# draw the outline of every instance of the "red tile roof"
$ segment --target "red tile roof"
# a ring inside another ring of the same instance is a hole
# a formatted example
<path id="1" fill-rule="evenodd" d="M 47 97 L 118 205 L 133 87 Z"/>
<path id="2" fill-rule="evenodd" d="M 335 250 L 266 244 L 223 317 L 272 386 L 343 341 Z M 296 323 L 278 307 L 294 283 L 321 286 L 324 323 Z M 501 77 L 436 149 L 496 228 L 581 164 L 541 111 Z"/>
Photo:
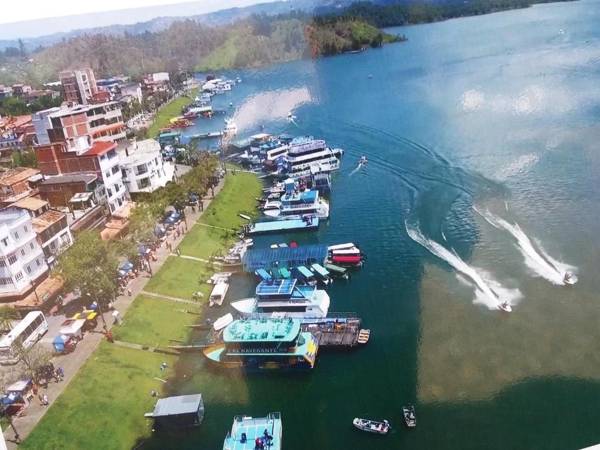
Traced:
<path id="1" fill-rule="evenodd" d="M 102 155 L 106 153 L 111 150 L 115 149 L 118 145 L 112 142 L 97 141 L 92 144 L 92 147 L 83 155 L 87 156 Z"/>

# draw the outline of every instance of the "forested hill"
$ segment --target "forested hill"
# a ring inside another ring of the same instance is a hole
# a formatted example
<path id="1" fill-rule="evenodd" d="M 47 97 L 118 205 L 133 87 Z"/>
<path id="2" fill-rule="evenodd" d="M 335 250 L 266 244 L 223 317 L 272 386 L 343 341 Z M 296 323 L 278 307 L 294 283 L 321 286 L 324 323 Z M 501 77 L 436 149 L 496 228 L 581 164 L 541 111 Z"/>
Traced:
<path id="1" fill-rule="evenodd" d="M 319 57 L 367 47 L 375 47 L 400 39 L 384 33 L 361 19 L 340 17 L 324 22 L 316 23 L 311 16 L 297 13 L 273 17 L 256 15 L 227 26 L 212 27 L 190 20 L 176 22 L 164 31 L 120 36 L 111 36 L 96 34 L 79 36 L 27 55 L 3 56 L 0 52 L 0 64 L 6 69 L 0 72 L 0 83 L 9 83 L 23 81 L 38 83 L 57 79 L 59 71 L 67 68 L 90 65 L 100 78 L 121 73 L 136 77 L 146 73 L 161 71 L 217 70 L 238 67 L 256 67 L 267 64 L 309 57 Z"/>
<path id="2" fill-rule="evenodd" d="M 378 27 L 386 27 L 435 22 L 454 18 L 486 14 L 513 9 L 526 8 L 536 4 L 549 3 L 563 0 L 380 0 L 376 2 L 359 1 L 340 11 L 333 8 L 325 8 L 321 10 L 321 17 L 329 17 L 344 16 L 364 19 L 371 24 Z"/>

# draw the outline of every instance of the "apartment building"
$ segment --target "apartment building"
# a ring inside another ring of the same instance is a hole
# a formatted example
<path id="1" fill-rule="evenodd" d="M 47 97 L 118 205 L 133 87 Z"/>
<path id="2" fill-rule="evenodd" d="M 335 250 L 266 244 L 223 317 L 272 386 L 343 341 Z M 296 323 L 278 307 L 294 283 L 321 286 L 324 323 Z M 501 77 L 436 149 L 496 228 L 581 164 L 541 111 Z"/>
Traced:
<path id="1" fill-rule="evenodd" d="M 93 99 L 98 90 L 94 73 L 92 69 L 88 68 L 82 69 L 61 71 L 59 75 L 65 101 L 75 104 L 85 105 Z"/>
<path id="2" fill-rule="evenodd" d="M 48 202 L 34 197 L 28 197 L 14 203 L 13 206 L 27 211 L 31 218 L 32 226 L 36 234 L 38 243 L 42 248 L 47 264 L 51 267 L 55 262 L 57 256 L 73 244 L 73 237 L 67 221 L 67 217 L 65 213 L 57 210 L 51 209 Z"/>
<path id="3" fill-rule="evenodd" d="M 156 140 L 148 139 L 137 142 L 133 142 L 119 150 L 119 158 L 124 182 L 129 192 L 132 194 L 147 192 L 152 192 L 172 181 L 174 176 L 174 167 L 172 163 L 163 161 L 160 144 Z"/>
<path id="4" fill-rule="evenodd" d="M 0 211 L 0 299 L 9 300 L 22 298 L 44 279 L 48 272 L 48 268 L 43 251 L 37 240 L 37 236 L 34 230 L 31 218 L 27 211 L 15 207 L 11 207 Z"/>

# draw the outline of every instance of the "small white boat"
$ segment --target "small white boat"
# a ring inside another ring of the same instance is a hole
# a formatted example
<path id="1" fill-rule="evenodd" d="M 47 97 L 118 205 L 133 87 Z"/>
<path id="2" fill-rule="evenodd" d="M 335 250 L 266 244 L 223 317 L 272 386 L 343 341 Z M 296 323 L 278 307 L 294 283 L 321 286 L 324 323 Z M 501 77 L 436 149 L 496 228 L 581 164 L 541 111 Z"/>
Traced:
<path id="1" fill-rule="evenodd" d="M 365 344 L 369 341 L 371 332 L 370 329 L 361 329 L 358 336 L 357 341 L 360 344 Z"/>
<path id="2" fill-rule="evenodd" d="M 227 327 L 229 324 L 233 322 L 233 315 L 229 313 L 219 318 L 214 322 L 213 327 L 215 331 L 219 331 Z"/>
<path id="3" fill-rule="evenodd" d="M 209 298 L 209 306 L 211 307 L 216 305 L 220 306 L 222 305 L 226 295 L 229 288 L 229 284 L 224 281 L 218 281 L 214 286 Z"/>
<path id="4" fill-rule="evenodd" d="M 407 427 L 412 428 L 416 427 L 416 416 L 415 409 L 413 405 L 409 405 L 407 406 L 403 406 L 402 408 L 404 420 Z"/>
<path id="5" fill-rule="evenodd" d="M 249 216 L 245 214 L 240 213 L 237 215 L 242 218 L 249 221 L 253 219 Z"/>
<path id="6" fill-rule="evenodd" d="M 512 308 L 509 302 L 507 301 L 501 302 L 498 306 L 499 309 L 506 312 L 512 312 Z"/>
<path id="7" fill-rule="evenodd" d="M 367 419 L 357 418 L 353 418 L 353 425 L 358 429 L 362 431 L 378 434 L 384 435 L 388 433 L 391 427 L 388 421 L 384 420 L 380 422 Z"/>
<path id="8" fill-rule="evenodd" d="M 367 158 L 363 154 L 360 159 L 358 164 L 360 165 L 358 166 L 363 166 L 367 164 L 368 162 Z"/>

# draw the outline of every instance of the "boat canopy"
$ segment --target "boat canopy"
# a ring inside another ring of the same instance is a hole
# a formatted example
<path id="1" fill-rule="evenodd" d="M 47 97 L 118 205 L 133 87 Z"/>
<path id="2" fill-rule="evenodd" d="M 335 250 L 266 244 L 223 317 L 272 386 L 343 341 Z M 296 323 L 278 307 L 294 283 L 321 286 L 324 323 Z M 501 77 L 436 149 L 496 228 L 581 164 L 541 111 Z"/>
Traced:
<path id="1" fill-rule="evenodd" d="M 309 269 L 304 266 L 299 266 L 296 268 L 298 271 L 304 278 L 309 279 L 314 277 L 314 275 Z"/>
<path id="2" fill-rule="evenodd" d="M 263 281 L 259 283 L 256 289 L 256 294 L 259 298 L 272 297 L 277 297 L 286 296 L 291 297 L 295 287 L 296 283 L 296 279 L 280 279 L 276 280 L 268 281 Z"/>
<path id="3" fill-rule="evenodd" d="M 319 264 L 314 264 L 313 263 L 312 268 L 316 273 L 322 277 L 328 277 L 329 275 L 329 271 L 327 271 L 324 267 Z"/>
<path id="4" fill-rule="evenodd" d="M 327 256 L 327 247 L 324 245 L 303 245 L 296 247 L 253 249 L 247 251 L 243 258 L 244 270 L 248 272 L 254 272 L 260 269 L 269 269 L 275 267 L 293 267 L 301 265 L 308 265 L 316 263 L 323 264 Z"/>
<path id="5" fill-rule="evenodd" d="M 258 276 L 264 281 L 273 279 L 272 278 L 271 275 L 264 269 L 261 268 L 257 270 L 256 269 L 255 274 Z"/>
<path id="6" fill-rule="evenodd" d="M 289 279 L 291 276 L 291 272 L 286 268 L 284 267 L 279 269 L 279 272 L 282 278 L 287 279 Z"/>

